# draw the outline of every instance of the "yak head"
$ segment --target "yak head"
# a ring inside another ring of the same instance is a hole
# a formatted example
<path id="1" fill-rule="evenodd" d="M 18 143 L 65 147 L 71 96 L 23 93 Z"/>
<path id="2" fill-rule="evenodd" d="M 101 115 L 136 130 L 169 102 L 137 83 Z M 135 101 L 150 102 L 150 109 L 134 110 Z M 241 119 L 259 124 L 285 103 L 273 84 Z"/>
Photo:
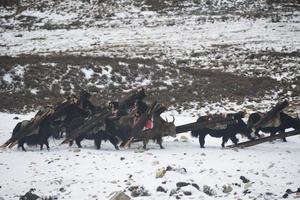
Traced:
<path id="1" fill-rule="evenodd" d="M 167 118 L 166 120 L 163 120 L 161 117 L 162 123 L 161 122 L 160 127 L 158 127 L 163 134 L 164 135 L 170 136 L 172 137 L 176 137 L 176 127 L 174 121 L 175 123 L 175 117 L 173 116 L 172 115 L 173 119 L 171 122 L 168 122 Z"/>

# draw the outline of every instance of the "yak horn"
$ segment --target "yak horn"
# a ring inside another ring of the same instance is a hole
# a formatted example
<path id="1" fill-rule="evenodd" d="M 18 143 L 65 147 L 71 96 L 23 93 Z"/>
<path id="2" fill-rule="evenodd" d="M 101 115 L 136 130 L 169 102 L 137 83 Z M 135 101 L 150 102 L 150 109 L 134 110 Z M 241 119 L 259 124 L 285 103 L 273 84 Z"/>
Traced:
<path id="1" fill-rule="evenodd" d="M 171 122 L 174 123 L 175 122 L 175 118 L 172 114 L 173 121 Z"/>
<path id="2" fill-rule="evenodd" d="M 165 120 L 168 124 L 168 120 L 167 117 L 165 117 Z"/>

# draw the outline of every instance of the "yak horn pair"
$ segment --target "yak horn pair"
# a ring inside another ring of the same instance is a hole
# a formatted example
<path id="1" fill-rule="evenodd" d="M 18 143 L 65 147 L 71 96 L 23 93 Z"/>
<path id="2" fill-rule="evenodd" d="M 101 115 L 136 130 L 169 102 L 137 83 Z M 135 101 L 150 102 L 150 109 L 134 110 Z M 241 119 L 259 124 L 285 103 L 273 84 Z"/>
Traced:
<path id="1" fill-rule="evenodd" d="M 175 118 L 172 114 L 173 121 L 172 122 L 168 122 L 168 121 L 167 117 L 165 121 L 168 123 L 174 123 L 175 122 Z"/>

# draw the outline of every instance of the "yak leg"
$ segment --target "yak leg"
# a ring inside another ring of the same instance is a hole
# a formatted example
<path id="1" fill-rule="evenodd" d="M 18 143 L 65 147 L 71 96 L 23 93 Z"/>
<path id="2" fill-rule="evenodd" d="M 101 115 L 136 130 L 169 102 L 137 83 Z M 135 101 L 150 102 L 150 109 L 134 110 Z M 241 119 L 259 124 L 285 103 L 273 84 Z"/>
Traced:
<path id="1" fill-rule="evenodd" d="M 223 136 L 222 139 L 222 144 L 221 144 L 224 149 L 226 143 L 228 142 L 229 138 L 227 136 Z"/>
<path id="2" fill-rule="evenodd" d="M 48 140 L 46 138 L 45 142 L 45 146 L 46 145 L 48 152 L 49 150 L 50 149 Z"/>
<path id="3" fill-rule="evenodd" d="M 118 143 L 118 139 L 116 137 L 112 136 L 111 137 L 109 134 L 108 139 L 111 143 L 112 145 L 113 143 L 113 147 L 114 146 L 116 150 L 119 150 Z"/>
<path id="4" fill-rule="evenodd" d="M 235 135 L 231 135 L 233 136 L 230 136 L 230 140 L 236 145 L 238 142 L 238 140 Z"/>
<path id="5" fill-rule="evenodd" d="M 40 150 L 44 149 L 43 148 L 43 144 L 45 143 L 40 143 Z"/>
<path id="6" fill-rule="evenodd" d="M 164 147 L 162 145 L 162 137 L 158 137 L 157 140 L 158 145 L 159 143 L 160 149 L 164 149 Z"/>
<path id="7" fill-rule="evenodd" d="M 284 134 L 285 132 L 285 130 L 281 130 L 280 129 L 279 134 Z M 283 142 L 287 142 L 286 138 L 285 137 L 283 138 L 282 139 Z"/>
<path id="8" fill-rule="evenodd" d="M 18 145 L 18 149 L 20 146 L 25 153 L 26 151 L 26 149 L 24 147 L 24 143 L 19 143 Z"/>
<path id="9" fill-rule="evenodd" d="M 76 138 L 76 140 L 75 140 L 78 147 L 78 148 L 82 148 L 81 143 L 82 139 L 81 141 L 81 138 Z"/>
<path id="10" fill-rule="evenodd" d="M 143 139 L 143 149 L 146 149 L 146 145 L 148 144 L 148 139 Z"/>
<path id="11" fill-rule="evenodd" d="M 199 134 L 199 138 L 200 148 L 204 148 L 205 140 L 205 136 L 207 135 L 203 134 Z"/>
<path id="12" fill-rule="evenodd" d="M 261 135 L 259 133 L 260 130 L 259 129 L 255 129 L 255 130 L 254 134 L 259 138 L 261 138 Z"/>
<path id="13" fill-rule="evenodd" d="M 94 141 L 94 143 L 96 147 L 96 149 L 100 149 L 101 148 L 101 144 L 102 140 L 100 135 L 98 132 L 95 136 Z"/>
<path id="14" fill-rule="evenodd" d="M 70 141 L 69 143 L 69 147 L 71 147 L 73 145 L 73 141 Z"/>

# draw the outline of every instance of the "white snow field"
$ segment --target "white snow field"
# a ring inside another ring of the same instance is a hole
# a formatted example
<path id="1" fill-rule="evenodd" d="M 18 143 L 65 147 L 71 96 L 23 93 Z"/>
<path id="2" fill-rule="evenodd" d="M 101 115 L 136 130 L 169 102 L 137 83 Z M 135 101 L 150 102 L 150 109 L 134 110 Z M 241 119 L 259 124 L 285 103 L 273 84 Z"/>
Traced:
<path id="1" fill-rule="evenodd" d="M 150 142 L 148 146 L 149 150 L 145 151 L 141 150 L 142 143 L 135 143 L 128 149 L 115 150 L 111 144 L 103 143 L 100 150 L 96 150 L 92 141 L 84 141 L 83 148 L 79 151 L 77 147 L 59 146 L 60 141 L 50 140 L 50 151 L 44 150 L 34 147 L 27 147 L 27 153 L 16 148 L 0 150 L 0 197 L 7 199 L 18 199 L 19 195 L 23 195 L 31 188 L 36 188 L 35 194 L 45 196 L 54 195 L 59 199 L 108 199 L 110 194 L 115 191 L 123 191 L 130 196 L 130 191 L 126 188 L 137 185 L 142 186 L 149 192 L 150 196 L 133 198 L 137 199 L 176 199 L 176 195 L 169 196 L 171 190 L 176 188 L 176 182 L 196 183 L 200 187 L 200 191 L 191 185 L 180 188 L 177 195 L 182 199 L 281 199 L 286 189 L 297 190 L 300 186 L 300 136 L 289 137 L 287 144 L 279 140 L 243 149 L 221 149 L 221 139 L 207 136 L 205 149 L 200 149 L 198 140 L 190 137 L 189 133 L 179 134 L 176 138 L 165 138 L 163 144 L 166 149 L 159 149 L 158 145 Z M 34 113 L 23 115 L 0 113 L 0 144 L 4 143 L 10 137 L 12 130 L 18 121 L 31 118 Z M 170 111 L 164 115 L 171 119 L 170 115 L 174 113 L 176 126 L 196 121 L 196 116 L 186 113 L 180 114 Z M 156 178 L 156 170 L 169 166 L 176 170 L 169 171 L 161 178 Z M 204 185 L 208 186 L 216 193 L 212 196 L 205 194 L 203 190 Z M 232 191 L 228 193 L 223 192 L 223 185 L 231 185 Z M 159 185 L 165 188 L 167 193 L 155 191 Z M 251 181 L 244 184 L 240 178 L 242 175 Z M 289 199 L 300 198 L 299 194 L 290 194 Z M 192 195 L 187 196 L 182 193 L 190 190 Z M 19 116 L 20 120 L 14 120 L 14 116 Z M 243 194 L 246 189 L 249 193 Z M 186 172 L 180 168 L 186 168 Z"/>

